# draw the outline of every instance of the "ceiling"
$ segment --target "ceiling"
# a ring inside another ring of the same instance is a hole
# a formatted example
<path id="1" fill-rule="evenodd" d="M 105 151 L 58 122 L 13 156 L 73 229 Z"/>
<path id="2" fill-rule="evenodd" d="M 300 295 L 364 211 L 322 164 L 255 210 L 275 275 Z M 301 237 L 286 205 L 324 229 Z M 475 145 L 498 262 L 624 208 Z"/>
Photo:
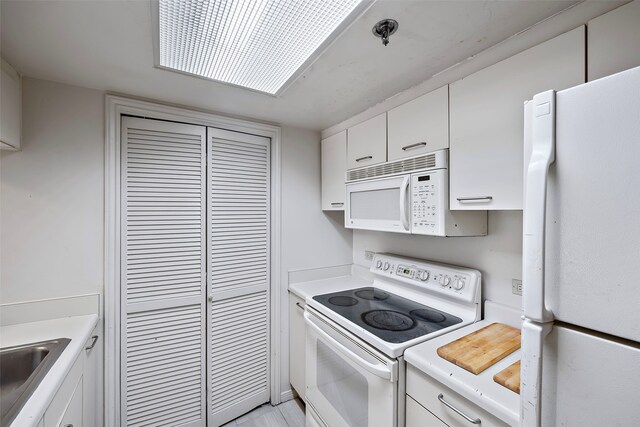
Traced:
<path id="1" fill-rule="evenodd" d="M 190 76 L 154 68 L 151 7 L 149 1 L 18 1 L 2 0 L 0 30 L 2 56 L 22 74 L 26 76 L 132 95 L 233 115 L 318 130 L 329 127 L 386 99 L 576 3 L 572 1 L 433 1 L 378 0 L 361 16 L 278 98 Z M 382 18 L 395 18 L 399 23 L 399 30 L 391 37 L 389 46 L 385 47 L 371 33 L 372 26 Z"/>

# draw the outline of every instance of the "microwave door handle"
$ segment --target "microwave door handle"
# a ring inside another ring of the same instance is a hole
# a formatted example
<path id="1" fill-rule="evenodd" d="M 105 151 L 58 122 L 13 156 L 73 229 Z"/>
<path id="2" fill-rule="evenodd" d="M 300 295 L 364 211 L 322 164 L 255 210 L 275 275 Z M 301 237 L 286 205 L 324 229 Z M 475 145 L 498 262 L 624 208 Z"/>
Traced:
<path id="1" fill-rule="evenodd" d="M 345 346 L 333 338 L 314 323 L 309 314 L 305 312 L 305 324 L 341 353 L 346 357 L 369 372 L 379 377 L 394 382 L 396 379 L 393 373 L 394 371 L 381 364 L 373 364 L 363 359 L 354 353 Z"/>
<path id="2" fill-rule="evenodd" d="M 406 208 L 406 204 L 409 191 L 410 176 L 405 176 L 401 185 L 400 198 L 400 214 L 404 230 L 409 231 L 410 229 L 410 222 L 408 217 L 408 213 Z"/>

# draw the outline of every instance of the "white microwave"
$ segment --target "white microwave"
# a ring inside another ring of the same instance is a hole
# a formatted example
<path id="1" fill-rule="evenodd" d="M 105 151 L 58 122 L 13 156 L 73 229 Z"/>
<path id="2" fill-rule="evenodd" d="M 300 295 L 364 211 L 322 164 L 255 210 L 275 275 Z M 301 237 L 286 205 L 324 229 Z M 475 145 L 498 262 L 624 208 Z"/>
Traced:
<path id="1" fill-rule="evenodd" d="M 447 150 L 441 150 L 426 155 L 347 171 L 345 206 L 345 224 L 346 228 L 437 236 L 481 236 L 487 233 L 487 211 L 450 211 L 449 204 Z"/>

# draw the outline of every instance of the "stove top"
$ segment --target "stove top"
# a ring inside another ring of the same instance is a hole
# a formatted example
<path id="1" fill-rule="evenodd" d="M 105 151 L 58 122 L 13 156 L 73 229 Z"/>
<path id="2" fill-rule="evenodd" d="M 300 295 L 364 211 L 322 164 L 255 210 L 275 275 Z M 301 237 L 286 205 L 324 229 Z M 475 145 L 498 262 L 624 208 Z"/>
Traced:
<path id="1" fill-rule="evenodd" d="M 402 343 L 440 330 L 462 322 L 461 318 L 382 290 L 372 287 L 361 288 L 314 296 L 313 299 L 324 306 L 383 340 L 392 343 Z"/>

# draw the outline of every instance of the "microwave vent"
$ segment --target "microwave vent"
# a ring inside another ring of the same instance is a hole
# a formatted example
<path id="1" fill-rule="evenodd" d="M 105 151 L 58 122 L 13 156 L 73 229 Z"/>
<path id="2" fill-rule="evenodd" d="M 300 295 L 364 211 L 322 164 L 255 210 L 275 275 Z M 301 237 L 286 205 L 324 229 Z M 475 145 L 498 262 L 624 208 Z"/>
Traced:
<path id="1" fill-rule="evenodd" d="M 384 176 L 397 174 L 438 167 L 446 167 L 446 165 L 437 165 L 437 159 L 436 152 L 422 156 L 395 161 L 347 171 L 346 181 L 348 182 Z"/>

